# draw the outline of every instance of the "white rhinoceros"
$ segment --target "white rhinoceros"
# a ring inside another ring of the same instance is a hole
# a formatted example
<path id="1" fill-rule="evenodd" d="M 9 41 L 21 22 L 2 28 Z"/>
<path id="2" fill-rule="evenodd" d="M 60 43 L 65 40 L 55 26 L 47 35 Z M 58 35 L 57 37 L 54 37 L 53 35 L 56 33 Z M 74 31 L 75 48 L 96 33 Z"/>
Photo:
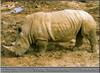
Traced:
<path id="1" fill-rule="evenodd" d="M 14 52 L 18 55 L 22 55 L 29 49 L 30 45 L 31 45 L 35 46 L 41 50 L 45 51 L 45 50 L 47 47 L 49 41 L 58 42 L 65 42 L 69 41 L 74 38 L 76 37 L 76 42 L 75 47 L 79 47 L 81 46 L 83 41 L 83 37 L 85 37 L 89 40 L 91 48 L 90 51 L 93 52 L 95 51 L 96 47 L 96 23 L 92 16 L 86 12 L 81 10 L 61 10 L 63 11 L 46 12 L 39 12 L 26 16 L 25 24 L 23 24 L 22 29 L 22 31 L 19 36 L 16 42 L 15 50 L 14 48 L 13 51 Z M 20 45 L 20 49 L 19 47 Z"/>

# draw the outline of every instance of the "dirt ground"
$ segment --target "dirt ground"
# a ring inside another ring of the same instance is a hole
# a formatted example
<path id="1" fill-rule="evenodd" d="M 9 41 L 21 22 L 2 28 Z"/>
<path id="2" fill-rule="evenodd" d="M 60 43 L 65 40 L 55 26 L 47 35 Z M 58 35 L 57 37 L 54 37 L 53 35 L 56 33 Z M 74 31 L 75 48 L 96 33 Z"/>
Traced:
<path id="1" fill-rule="evenodd" d="M 69 50 L 74 46 L 75 42 L 73 41 L 67 42 L 65 43 L 59 42 L 59 45 L 55 44 L 51 45 L 48 46 L 48 50 L 47 51 L 44 55 L 38 57 L 32 49 L 27 52 L 24 56 L 20 57 L 15 57 L 12 55 L 7 51 L 4 53 L 3 49 L 5 49 L 4 45 L 5 46 L 8 47 L 12 46 L 12 43 L 14 43 L 17 36 L 17 27 L 22 25 L 24 20 L 24 17 L 29 14 L 39 11 L 51 11 L 55 10 L 70 9 L 82 9 L 90 13 L 95 19 L 98 25 L 97 28 L 97 38 L 98 42 L 100 41 L 98 36 L 99 32 L 99 26 L 98 22 L 99 18 L 99 14 L 98 12 L 99 6 L 98 1 L 90 2 L 86 3 L 76 2 L 68 2 L 63 1 L 59 2 L 53 2 L 51 3 L 47 2 L 45 6 L 44 4 L 44 8 L 42 5 L 37 6 L 36 8 L 32 9 L 32 7 L 28 8 L 28 6 L 26 2 L 26 6 L 22 3 L 18 3 L 25 6 L 26 8 L 27 9 L 23 12 L 18 14 L 3 14 L 9 10 L 3 10 L 1 14 L 1 66 L 12 66 L 23 67 L 21 66 L 30 67 L 98 67 L 99 65 L 99 45 L 97 42 L 97 53 L 90 53 L 87 51 L 90 47 L 89 42 L 85 39 L 84 38 L 84 42 L 80 50 L 74 51 Z M 5 4 L 7 4 L 7 2 L 2 3 Z"/>

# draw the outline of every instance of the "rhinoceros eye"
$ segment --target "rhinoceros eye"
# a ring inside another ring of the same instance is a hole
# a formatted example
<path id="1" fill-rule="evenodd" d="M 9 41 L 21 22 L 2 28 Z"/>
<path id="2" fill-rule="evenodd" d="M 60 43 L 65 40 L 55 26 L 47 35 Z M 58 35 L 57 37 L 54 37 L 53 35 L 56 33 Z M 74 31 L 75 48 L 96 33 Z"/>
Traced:
<path id="1" fill-rule="evenodd" d="M 19 46 L 20 46 L 20 44 L 16 45 Z"/>
<path id="2" fill-rule="evenodd" d="M 18 42 L 15 46 L 17 47 L 21 46 Z"/>

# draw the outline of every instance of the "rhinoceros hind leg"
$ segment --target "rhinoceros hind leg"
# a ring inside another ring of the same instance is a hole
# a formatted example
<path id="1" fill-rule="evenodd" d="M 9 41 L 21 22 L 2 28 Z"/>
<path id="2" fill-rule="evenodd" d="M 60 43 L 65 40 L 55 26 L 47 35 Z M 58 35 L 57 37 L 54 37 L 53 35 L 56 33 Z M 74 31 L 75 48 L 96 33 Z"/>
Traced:
<path id="1" fill-rule="evenodd" d="M 36 44 L 36 48 L 37 47 L 39 52 L 42 54 L 44 54 L 47 48 L 48 42 L 49 41 L 41 40 L 37 40 Z"/>
<path id="2" fill-rule="evenodd" d="M 92 53 L 95 52 L 96 52 L 96 33 L 93 29 L 89 34 L 88 36 L 87 34 L 87 37 L 90 43 L 91 47 L 92 48 L 88 51 Z"/>
<path id="3" fill-rule="evenodd" d="M 73 49 L 74 50 L 79 50 L 79 47 L 82 45 L 83 41 L 83 37 L 81 33 L 81 30 L 80 30 L 77 35 L 76 37 L 76 41 L 75 46 Z"/>

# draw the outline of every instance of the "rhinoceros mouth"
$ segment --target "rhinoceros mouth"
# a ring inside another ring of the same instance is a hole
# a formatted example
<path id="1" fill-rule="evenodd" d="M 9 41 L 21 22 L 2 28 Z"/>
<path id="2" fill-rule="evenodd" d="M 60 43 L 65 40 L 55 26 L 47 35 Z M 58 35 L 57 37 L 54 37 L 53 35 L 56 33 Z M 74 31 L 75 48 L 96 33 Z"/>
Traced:
<path id="1" fill-rule="evenodd" d="M 16 52 L 15 51 L 15 47 L 13 46 L 8 46 L 2 45 L 3 49 L 2 48 L 3 53 L 7 54 L 6 53 L 6 52 L 15 57 L 18 57 L 23 55 Z"/>

